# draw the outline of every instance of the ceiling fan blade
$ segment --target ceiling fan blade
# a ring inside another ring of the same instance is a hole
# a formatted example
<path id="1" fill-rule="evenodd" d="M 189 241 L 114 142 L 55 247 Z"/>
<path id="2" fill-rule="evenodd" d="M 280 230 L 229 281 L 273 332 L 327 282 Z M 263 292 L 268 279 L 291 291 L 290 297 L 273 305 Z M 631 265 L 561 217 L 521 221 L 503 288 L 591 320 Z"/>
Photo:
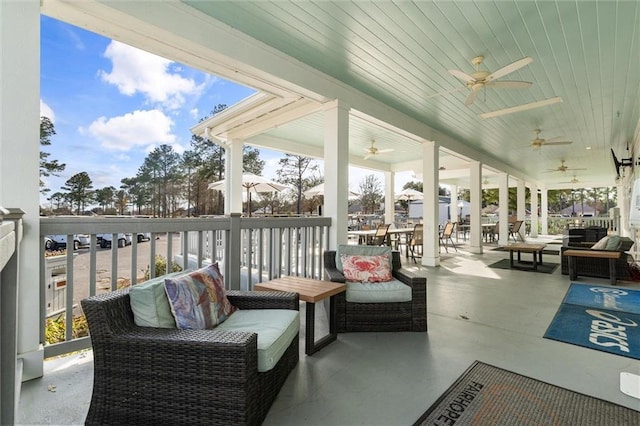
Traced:
<path id="1" fill-rule="evenodd" d="M 394 149 L 381 149 L 377 151 L 378 154 L 382 154 L 387 153 L 394 151 Z"/>
<path id="2" fill-rule="evenodd" d="M 472 104 L 480 91 L 481 88 L 480 85 L 476 85 L 472 90 L 468 96 L 465 101 L 465 106 L 466 104 L 468 106 Z"/>
<path id="3" fill-rule="evenodd" d="M 567 145 L 572 143 L 572 141 L 561 141 L 551 142 L 547 141 L 542 145 Z"/>
<path id="4" fill-rule="evenodd" d="M 453 93 L 467 89 L 466 88 L 466 86 L 460 86 L 462 87 L 457 87 L 457 88 L 445 91 L 436 93 L 425 97 L 424 100 L 429 99 L 440 96 Z"/>
<path id="5" fill-rule="evenodd" d="M 567 139 L 566 139 L 562 136 L 557 136 L 559 137 L 549 138 L 551 139 L 546 139 L 546 142 L 564 142 L 566 141 L 571 142 Z"/>
<path id="6" fill-rule="evenodd" d="M 573 171 L 584 170 L 588 170 L 585 168 L 567 168 L 566 171 Z"/>
<path id="7" fill-rule="evenodd" d="M 511 73 L 527 65 L 534 60 L 530 57 L 525 57 L 512 63 L 504 67 L 499 69 L 486 77 L 485 81 L 488 82 L 506 75 Z"/>
<path id="8" fill-rule="evenodd" d="M 366 155 L 365 155 L 363 159 L 366 160 L 372 157 L 375 154 L 370 153 Z"/>
<path id="9" fill-rule="evenodd" d="M 458 70 L 447 70 L 450 74 L 467 83 L 475 82 L 475 79 L 470 75 Z"/>
<path id="10" fill-rule="evenodd" d="M 526 88 L 530 87 L 533 83 L 532 82 L 518 81 L 493 81 L 486 84 L 487 87 L 501 88 L 508 89 L 515 89 Z"/>

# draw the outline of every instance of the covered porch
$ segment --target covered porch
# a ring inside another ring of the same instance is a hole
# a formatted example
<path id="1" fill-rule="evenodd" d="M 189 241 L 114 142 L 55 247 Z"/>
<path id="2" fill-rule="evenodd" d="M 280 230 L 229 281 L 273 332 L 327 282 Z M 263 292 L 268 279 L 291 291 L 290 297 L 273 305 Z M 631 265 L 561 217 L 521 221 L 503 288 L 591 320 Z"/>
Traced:
<path id="1" fill-rule="evenodd" d="M 550 274 L 487 268 L 488 264 L 506 257 L 504 252 L 487 250 L 482 256 L 461 249 L 462 255 L 443 255 L 442 267 L 435 269 L 422 267 L 403 259 L 403 266 L 428 278 L 428 333 L 341 333 L 336 341 L 312 356 L 305 356 L 302 333 L 299 364 L 290 375 L 265 420 L 264 425 L 345 425 L 349 424 L 394 425 L 411 425 L 474 361 L 478 360 L 559 386 L 636 409 L 639 401 L 620 392 L 619 372 L 638 372 L 636 360 L 541 338 L 569 287 L 569 279 L 558 270 Z M 92 355 L 91 350 L 45 361 L 45 375 L 41 378 L 24 383 L 16 420 L 17 424 L 83 424 L 90 398 L 92 383 Z M 638 283 L 622 282 L 621 289 L 640 289 Z M 592 278 L 580 282 L 608 285 L 608 281 Z M 319 310 L 318 320 L 326 332 L 325 313 Z M 555 256 L 548 255 L 544 261 L 559 262 Z"/>
<path id="2" fill-rule="evenodd" d="M 616 180 L 608 162 L 609 149 L 637 151 L 640 141 L 638 130 L 638 89 L 637 39 L 630 40 L 638 20 L 638 8 L 631 2 L 615 3 L 620 10 L 598 12 L 594 2 L 585 7 L 526 2 L 524 15 L 511 9 L 498 16 L 482 42 L 476 28 L 462 38 L 445 53 L 411 61 L 412 51 L 397 60 L 365 66 L 363 74 L 345 76 L 330 67 L 320 70 L 318 49 L 308 49 L 312 57 L 294 57 L 296 49 L 287 51 L 265 27 L 237 29 L 233 2 L 220 2 L 220 10 L 211 11 L 203 2 L 171 1 L 156 4 L 152 14 L 143 2 L 33 0 L 0 4 L 3 38 L 2 99 L 3 123 L 0 144 L 0 204 L 23 210 L 24 237 L 19 248 L 20 262 L 13 265 L 17 306 L 10 326 L 16 345 L 8 350 L 3 340 L 3 358 L 18 356 L 22 389 L 7 389 L 4 369 L 2 395 L 15 394 L 20 405 L 9 423 L 83 423 L 91 388 L 91 352 L 52 362 L 46 361 L 41 317 L 43 298 L 41 258 L 44 229 L 38 214 L 37 143 L 39 62 L 38 20 L 41 12 L 259 89 L 258 99 L 268 104 L 260 121 L 235 122 L 244 132 L 204 124 L 200 134 L 220 139 L 228 153 L 229 215 L 239 213 L 242 144 L 260 134 L 254 145 L 276 147 L 287 152 L 307 152 L 324 159 L 328 196 L 325 206 L 325 239 L 313 249 L 330 248 L 347 241 L 348 163 L 363 164 L 362 150 L 371 140 L 351 137 L 375 127 L 381 146 L 395 144 L 398 161 L 379 159 L 365 164 L 386 173 L 387 212 L 393 212 L 393 174 L 399 170 L 415 170 L 424 183 L 425 253 L 419 266 L 406 260 L 403 264 L 428 278 L 428 334 L 386 333 L 346 334 L 312 358 L 303 356 L 266 418 L 266 424 L 407 424 L 412 422 L 476 359 L 635 409 L 638 401 L 620 393 L 619 372 L 638 372 L 636 361 L 541 338 L 570 283 L 559 271 L 546 275 L 486 268 L 505 254 L 483 249 L 479 201 L 485 173 L 495 174 L 500 192 L 500 216 L 508 216 L 508 187 L 518 187 L 517 216 L 525 216 L 525 187 L 531 190 L 532 238 L 546 229 L 546 190 L 564 185 L 564 171 L 555 169 L 562 155 L 572 158 L 571 165 L 589 167 L 581 184 L 617 186 L 621 216 L 618 232 L 635 238 L 635 224 L 629 224 L 636 164 L 627 164 Z M 539 55 L 540 68 L 521 78 L 536 79 L 541 90 L 523 95 L 489 98 L 488 109 L 529 104 L 561 93 L 567 106 L 560 114 L 557 105 L 543 114 L 515 114 L 489 122 L 461 100 L 441 95 L 461 89 L 443 77 L 448 69 L 468 66 L 468 59 L 487 49 L 497 52 L 489 64 L 494 70 L 526 54 L 520 47 L 534 42 L 525 35 L 513 40 L 500 21 L 504 15 L 514 16 L 516 27 L 525 28 L 537 14 L 535 9 L 543 6 L 551 22 L 601 21 L 604 29 L 616 28 L 621 52 L 614 57 L 630 61 L 616 64 L 616 86 L 598 87 L 602 102 L 586 102 L 578 88 L 604 80 L 586 74 L 614 63 L 606 56 L 592 60 L 594 51 L 611 53 L 606 40 L 571 50 L 582 55 L 579 77 L 567 63 L 559 70 L 555 54 L 566 43 L 562 31 L 549 36 L 550 46 L 526 49 Z M 470 241 L 458 254 L 444 255 L 438 251 L 437 195 L 439 182 L 448 179 L 453 186 L 469 188 L 472 208 Z M 575 146 L 553 153 L 545 149 L 534 156 L 512 148 L 539 124 L 573 136 Z M 297 127 L 283 129 L 274 117 L 283 113 L 287 124 L 301 120 L 318 135 L 307 148 L 283 136 Z M 460 10 L 450 10 L 466 27 L 477 15 Z M 369 55 L 381 58 L 386 44 L 375 40 Z M 134 232 L 175 232 L 176 226 L 145 229 L 134 226 Z M 233 253 L 240 253 L 240 232 L 227 241 Z M 393 70 L 395 78 L 380 84 L 381 69 Z M 407 84 L 405 75 L 418 74 L 425 85 Z M 237 278 L 240 274 L 238 264 L 227 271 Z M 506 42 L 495 44 L 496 35 L 505 35 Z M 92 225 L 88 232 L 95 235 L 101 227 Z M 256 12 L 253 21 L 262 22 L 263 14 Z M 625 288 L 639 288 L 636 283 L 622 283 Z M 308 263 L 317 273 L 322 264 Z M 105 227 L 105 232 L 120 232 L 116 227 Z M 472 47 L 464 39 L 479 40 Z M 499 235 L 507 236 L 506 222 Z M 76 232 L 70 225 L 63 233 Z M 206 232 L 197 228 L 183 231 Z"/>

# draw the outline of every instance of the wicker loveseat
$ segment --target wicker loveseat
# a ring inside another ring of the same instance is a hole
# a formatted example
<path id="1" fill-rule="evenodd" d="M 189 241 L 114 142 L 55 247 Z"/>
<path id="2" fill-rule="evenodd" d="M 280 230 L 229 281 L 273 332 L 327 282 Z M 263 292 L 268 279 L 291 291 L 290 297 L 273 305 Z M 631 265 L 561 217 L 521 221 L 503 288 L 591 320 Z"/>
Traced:
<path id="1" fill-rule="evenodd" d="M 258 372 L 256 333 L 207 330 L 185 330 L 136 326 L 130 304 L 129 289 L 123 289 L 82 300 L 81 305 L 87 319 L 94 352 L 94 383 L 91 403 L 86 421 L 87 425 L 128 424 L 184 425 L 224 425 L 241 424 L 256 425 L 261 423 L 289 374 L 299 360 L 298 337 L 294 338 L 276 365 L 270 371 Z M 240 309 L 299 309 L 298 295 L 294 293 L 268 292 L 232 292 L 227 293 L 229 301 Z"/>
<path id="2" fill-rule="evenodd" d="M 580 275 L 601 278 L 610 278 L 609 260 L 589 257 L 576 257 L 576 266 L 578 271 L 580 271 Z M 607 250 L 619 251 L 623 253 L 615 262 L 616 272 L 616 278 L 623 280 L 630 280 L 629 263 L 633 261 L 632 256 L 624 252 L 630 250 L 633 245 L 633 240 L 625 237 L 618 237 L 619 242 L 615 247 L 611 247 Z M 562 254 L 567 250 L 592 250 L 593 242 L 587 243 L 576 243 L 561 247 L 561 272 L 565 275 L 569 275 L 569 264 L 568 257 Z"/>
<path id="3" fill-rule="evenodd" d="M 427 298 L 425 277 L 418 277 L 406 270 L 401 269 L 400 255 L 398 251 L 392 251 L 392 277 L 411 288 L 411 300 L 404 302 L 366 303 L 356 303 L 347 301 L 347 291 L 337 295 L 335 300 L 336 304 L 337 332 L 378 331 L 406 331 L 423 332 L 427 331 L 427 317 L 426 310 Z M 337 282 L 346 282 L 344 275 L 338 268 L 336 263 L 336 251 L 324 251 L 325 280 Z"/>

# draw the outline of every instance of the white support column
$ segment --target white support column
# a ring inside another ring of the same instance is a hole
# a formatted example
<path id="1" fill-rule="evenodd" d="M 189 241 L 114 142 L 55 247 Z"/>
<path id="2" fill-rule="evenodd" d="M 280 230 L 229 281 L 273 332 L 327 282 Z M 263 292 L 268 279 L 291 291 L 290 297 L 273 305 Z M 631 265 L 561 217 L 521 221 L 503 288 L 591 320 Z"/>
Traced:
<path id="1" fill-rule="evenodd" d="M 1 54 L 0 79 L 0 109 L 1 113 L 0 138 L 0 205 L 6 208 L 18 208 L 27 213 L 23 217 L 24 237 L 20 246 L 19 258 L 23 260 L 18 265 L 19 283 L 17 327 L 17 355 L 23 362 L 23 382 L 42 376 L 44 352 L 40 340 L 40 295 L 43 290 L 40 284 L 39 263 L 28 259 L 38 259 L 40 255 L 39 179 L 40 73 L 40 1 L 36 0 L 0 1 L 0 48 Z"/>
<path id="2" fill-rule="evenodd" d="M 325 205 L 324 216 L 332 218 L 332 224 L 329 233 L 329 248 L 335 248 L 340 244 L 347 244 L 348 216 L 348 186 L 349 178 L 348 174 L 349 142 L 349 111 L 350 107 L 341 101 L 335 100 L 324 105 L 325 126 L 324 149 L 325 181 Z"/>
<path id="3" fill-rule="evenodd" d="M 458 222 L 463 218 L 459 218 L 459 210 L 457 206 L 458 204 L 458 185 L 451 185 L 450 188 L 451 193 L 450 196 L 449 214 L 452 222 Z"/>
<path id="4" fill-rule="evenodd" d="M 517 179 L 517 220 L 523 221 L 523 226 L 520 227 L 519 233 L 522 241 L 526 241 L 526 226 L 527 228 L 526 219 L 526 188 L 525 181 L 521 179 Z"/>
<path id="5" fill-rule="evenodd" d="M 546 187 L 542 187 L 541 190 L 541 232 L 544 236 L 548 234 L 548 191 Z"/>
<path id="6" fill-rule="evenodd" d="M 439 145 L 433 141 L 425 141 L 422 143 L 423 169 L 423 249 L 422 265 L 429 266 L 440 266 L 439 245 L 439 201 L 438 197 L 439 181 Z"/>
<path id="7" fill-rule="evenodd" d="M 617 197 L 617 203 L 620 209 L 620 213 L 618 233 L 621 236 L 626 236 L 636 240 L 635 234 L 632 234 L 629 225 L 629 217 L 631 204 L 631 200 L 632 183 L 629 184 L 631 187 L 627 187 L 620 178 L 619 181 L 616 185 Z"/>
<path id="8" fill-rule="evenodd" d="M 509 230 L 509 207 L 508 184 L 509 177 L 507 173 L 498 173 L 499 199 L 499 206 L 498 210 L 499 222 L 499 229 L 498 246 L 504 246 L 508 244 Z"/>
<path id="9" fill-rule="evenodd" d="M 482 207 L 482 163 L 478 162 L 470 162 L 470 188 L 469 186 L 470 193 L 470 252 L 480 254 L 483 252 L 482 241 L 481 211 Z"/>
<path id="10" fill-rule="evenodd" d="M 530 188 L 531 192 L 531 228 L 530 235 L 533 239 L 538 237 L 538 189 L 537 184 L 533 183 Z"/>
<path id="11" fill-rule="evenodd" d="M 394 192 L 395 184 L 395 172 L 384 172 L 385 180 L 385 216 L 384 223 L 395 225 L 395 196 Z"/>
<path id="12" fill-rule="evenodd" d="M 526 190 L 525 181 L 521 179 L 517 179 L 517 220 L 525 220 L 526 216 Z"/>
<path id="13" fill-rule="evenodd" d="M 243 205 L 242 194 L 245 190 L 242 186 L 243 162 L 243 140 L 236 139 L 228 141 L 226 149 L 226 164 L 225 171 L 226 175 L 225 188 L 225 214 L 236 213 L 243 213 Z"/>

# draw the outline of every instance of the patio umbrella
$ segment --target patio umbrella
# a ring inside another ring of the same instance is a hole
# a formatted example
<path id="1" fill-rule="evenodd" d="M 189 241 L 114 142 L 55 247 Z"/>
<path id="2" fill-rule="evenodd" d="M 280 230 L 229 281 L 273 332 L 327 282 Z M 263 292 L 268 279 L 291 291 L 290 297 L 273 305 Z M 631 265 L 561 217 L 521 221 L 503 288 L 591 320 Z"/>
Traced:
<path id="1" fill-rule="evenodd" d="M 303 192 L 305 196 L 310 198 L 316 196 L 324 196 L 324 183 L 320 184 Z M 359 196 L 360 195 L 354 192 L 350 191 L 348 193 L 349 200 L 355 198 Z"/>
<path id="2" fill-rule="evenodd" d="M 421 192 L 411 188 L 406 188 L 408 189 L 404 189 L 396 194 L 395 199 L 401 201 L 407 201 L 409 202 L 415 200 L 419 200 L 423 199 L 423 193 Z"/>
<path id="3" fill-rule="evenodd" d="M 263 177 L 248 173 L 242 174 L 242 187 L 246 189 L 248 216 L 251 216 L 251 193 L 270 192 L 279 192 L 287 188 L 287 186 L 274 182 Z M 225 180 L 219 180 L 208 185 L 208 189 L 223 191 L 225 190 Z"/>

